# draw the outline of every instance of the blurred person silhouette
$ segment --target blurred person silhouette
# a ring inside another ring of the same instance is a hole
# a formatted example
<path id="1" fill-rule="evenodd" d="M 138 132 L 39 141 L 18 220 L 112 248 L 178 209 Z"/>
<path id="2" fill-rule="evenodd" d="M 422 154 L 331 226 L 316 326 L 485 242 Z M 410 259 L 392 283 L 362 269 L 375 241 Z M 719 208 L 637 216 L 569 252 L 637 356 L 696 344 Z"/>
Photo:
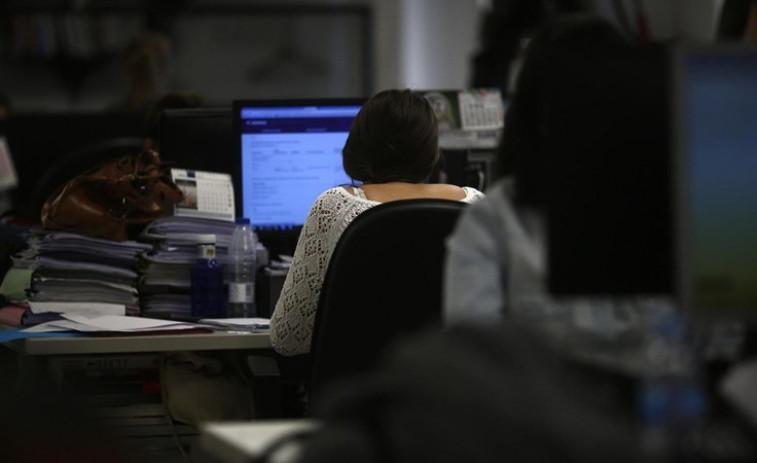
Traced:
<path id="1" fill-rule="evenodd" d="M 25 240 L 21 236 L 20 231 L 23 227 L 16 227 L 17 223 L 16 214 L 17 216 L 16 203 L 17 199 L 14 194 L 19 182 L 18 176 L 13 158 L 6 137 L 8 120 L 12 117 L 12 106 L 10 98 L 4 94 L 0 94 L 0 224 L 9 225 L 9 227 L 3 227 L 3 232 L 0 237 L 0 278 L 4 278 L 7 272 L 12 266 L 12 256 L 26 246 Z M 0 309 L 7 302 L 4 295 L 0 295 Z"/>
<path id="2" fill-rule="evenodd" d="M 596 15 L 574 14 L 561 16 L 549 21 L 537 30 L 529 44 L 506 117 L 502 142 L 498 150 L 498 167 L 501 177 L 487 192 L 487 196 L 466 209 L 447 243 L 447 260 L 445 269 L 444 312 L 446 323 L 452 323 L 469 320 L 488 321 L 516 312 L 531 315 L 544 314 L 561 307 L 547 290 L 547 202 L 549 170 L 554 162 L 549 157 L 557 150 L 549 144 L 560 126 L 568 120 L 594 120 L 593 108 L 555 104 L 557 93 L 552 84 L 558 79 L 564 88 L 568 79 L 589 79 L 599 85 L 606 79 L 603 66 L 608 57 L 625 57 L 632 46 L 610 22 Z M 598 131 L 612 133 L 612 121 L 621 122 L 619 115 L 604 113 L 599 116 L 605 125 L 583 129 L 571 125 L 573 139 L 580 137 L 600 143 Z M 586 63 L 592 63 L 588 69 L 592 76 L 569 77 L 560 71 L 558 63 L 572 63 L 579 57 Z M 573 158 L 594 155 L 587 152 L 567 153 Z M 632 106 L 623 110 L 636 111 Z"/>
<path id="3" fill-rule="evenodd" d="M 387 352 L 378 368 L 335 382 L 325 390 L 312 413 L 321 425 L 315 430 L 280 440 L 255 460 L 260 462 L 291 461 L 283 458 L 288 443 L 297 442 L 300 446 L 296 461 L 303 463 L 393 462 L 480 463 L 507 461 L 538 463 L 567 462 L 574 463 L 641 463 L 648 460 L 641 452 L 631 409 L 617 389 L 618 383 L 575 364 L 559 349 L 526 325 L 513 322 L 485 325 L 458 325 L 442 332 L 434 331 L 401 339 Z"/>
<path id="4" fill-rule="evenodd" d="M 0 217 L 5 217 L 14 212 L 13 198 L 11 192 L 18 184 L 18 178 L 12 156 L 6 139 L 7 123 L 12 114 L 12 106 L 10 98 L 5 94 L 0 94 Z"/>
<path id="5" fill-rule="evenodd" d="M 0 122 L 4 122 L 8 118 L 10 114 L 12 109 L 10 100 L 6 94 L 0 93 Z M 4 134 L 4 130 L 0 130 L 0 134 Z M 4 127 L 0 126 L 0 129 L 4 129 Z"/>
<path id="6" fill-rule="evenodd" d="M 282 355 L 289 356 L 309 353 L 318 302 L 330 256 L 343 231 L 360 213 L 376 205 L 391 201 L 416 198 L 436 198 L 472 202 L 482 197 L 482 193 L 474 188 L 445 184 L 431 184 L 427 182 L 439 160 L 438 139 L 438 122 L 430 102 L 421 95 L 408 89 L 396 90 L 379 91 L 366 102 L 356 116 L 342 151 L 344 170 L 355 183 L 351 186 L 339 186 L 326 190 L 315 201 L 306 219 L 296 246 L 292 262 L 271 320 L 271 341 L 275 350 Z M 355 329 L 376 329 L 366 325 Z"/>
<path id="7" fill-rule="evenodd" d="M 549 19 L 564 14 L 591 11 L 590 3 L 585 0 L 492 0 L 490 9 L 483 16 L 479 28 L 479 46 L 472 59 L 472 75 L 470 79 L 470 86 L 475 88 L 488 87 L 500 87 L 506 95 L 512 92 L 512 83 L 519 67 L 522 56 L 522 49 L 534 30 Z"/>
<path id="8" fill-rule="evenodd" d="M 12 158 L 6 139 L 7 127 L 7 121 L 11 114 L 12 107 L 10 99 L 5 93 L 0 93 L 0 178 L 9 174 L 15 175 Z M 0 390 L 7 384 L 11 383 L 17 372 L 18 363 L 15 352 L 8 349 L 0 348 L 0 371 L 4 372 L 0 381 Z M 21 246 L 17 241 L 9 242 L 0 239 L 0 278 L 4 278 L 12 264 L 11 257 Z M 4 220 L 13 213 L 13 202 L 10 187 L 0 191 L 0 215 Z M 6 305 L 7 301 L 4 295 L 0 295 L 0 310 Z"/>
<path id="9" fill-rule="evenodd" d="M 124 96 L 108 109 L 118 111 L 144 113 L 167 92 L 172 74 L 172 45 L 169 38 L 159 32 L 147 32 L 133 40 L 126 48 L 121 58 L 121 68 L 126 86 L 126 91 Z"/>
<path id="10" fill-rule="evenodd" d="M 716 31 L 716 41 L 757 43 L 757 0 L 725 0 L 720 11 Z"/>

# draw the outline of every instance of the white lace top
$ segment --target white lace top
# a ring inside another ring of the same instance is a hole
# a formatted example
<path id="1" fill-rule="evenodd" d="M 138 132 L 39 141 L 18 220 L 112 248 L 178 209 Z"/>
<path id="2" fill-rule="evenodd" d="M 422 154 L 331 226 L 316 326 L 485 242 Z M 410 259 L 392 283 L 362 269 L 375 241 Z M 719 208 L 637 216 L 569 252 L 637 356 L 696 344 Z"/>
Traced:
<path id="1" fill-rule="evenodd" d="M 270 331 L 271 343 L 276 351 L 286 356 L 302 354 L 309 352 L 317 305 L 327 266 L 334 248 L 342 233 L 353 219 L 362 212 L 380 203 L 366 199 L 362 189 L 354 188 L 354 194 L 342 187 L 336 187 L 323 192 L 317 199 L 311 209 L 302 229 L 295 251 L 290 270 L 287 275 L 270 323 Z M 474 188 L 464 187 L 466 196 L 462 201 L 471 202 L 484 196 L 482 192 Z"/>

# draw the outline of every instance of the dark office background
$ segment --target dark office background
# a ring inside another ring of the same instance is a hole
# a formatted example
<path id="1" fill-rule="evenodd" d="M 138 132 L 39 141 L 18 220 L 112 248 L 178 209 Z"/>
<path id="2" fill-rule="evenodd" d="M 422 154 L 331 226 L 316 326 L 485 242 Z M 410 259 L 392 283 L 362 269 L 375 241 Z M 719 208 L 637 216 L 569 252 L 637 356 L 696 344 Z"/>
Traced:
<path id="1" fill-rule="evenodd" d="M 107 106 L 124 90 L 117 57 L 131 39 L 147 29 L 167 33 L 173 44 L 171 88 L 198 91 L 212 103 L 224 104 L 234 98 L 321 96 L 351 96 L 391 87 L 436 88 L 457 88 L 467 86 L 471 74 L 470 59 L 477 46 L 479 19 L 496 0 L 296 0 L 292 1 L 248 0 L 0 0 L 0 92 L 12 97 L 15 110 L 97 110 Z M 642 1 L 653 36 L 665 39 L 678 36 L 700 39 L 712 38 L 720 1 L 699 0 L 680 5 L 676 2 Z M 599 11 L 619 22 L 618 5 L 632 18 L 634 0 L 586 0 L 594 3 Z"/>
<path id="2" fill-rule="evenodd" d="M 368 93 L 372 87 L 372 17 L 370 8 L 364 5 L 313 4 L 295 7 L 278 4 L 264 5 L 257 2 L 195 2 L 180 0 L 149 2 L 138 0 L 111 0 L 94 2 L 49 1 L 43 2 L 3 2 L 6 13 L 0 24 L 0 61 L 0 89 L 10 98 L 15 110 L 108 109 L 126 91 L 120 58 L 131 42 L 148 31 L 164 35 L 171 45 L 167 59 L 167 90 L 189 90 L 199 93 L 210 105 L 225 105 L 235 98 L 327 96 L 356 96 Z"/>
<path id="3" fill-rule="evenodd" d="M 366 96 L 380 89 L 393 87 L 430 88 L 461 88 L 470 85 L 473 52 L 481 45 L 478 27 L 482 18 L 498 0 L 277 0 L 0 0 L 0 94 L 8 96 L 17 125 L 23 125 L 23 115 L 83 113 L 96 114 L 112 107 L 125 93 L 126 88 L 120 60 L 130 41 L 148 31 L 160 32 L 170 40 L 169 78 L 165 90 L 195 91 L 211 106 L 229 106 L 233 99 Z M 25 132 L 21 130 L 9 142 L 21 183 L 13 194 L 26 201 L 43 165 L 48 166 L 72 148 L 75 139 L 95 140 L 127 135 L 140 135 L 141 121 L 137 118 L 113 126 L 104 120 L 84 125 L 84 132 L 75 131 L 73 118 L 64 123 L 46 122 Z M 719 1 L 702 0 L 679 6 L 672 2 L 643 1 L 651 33 L 658 38 L 684 37 L 704 40 L 713 37 Z M 586 0 L 623 27 L 621 9 L 631 19 L 636 2 L 629 0 Z M 18 146 L 32 144 L 40 154 L 28 155 Z"/>

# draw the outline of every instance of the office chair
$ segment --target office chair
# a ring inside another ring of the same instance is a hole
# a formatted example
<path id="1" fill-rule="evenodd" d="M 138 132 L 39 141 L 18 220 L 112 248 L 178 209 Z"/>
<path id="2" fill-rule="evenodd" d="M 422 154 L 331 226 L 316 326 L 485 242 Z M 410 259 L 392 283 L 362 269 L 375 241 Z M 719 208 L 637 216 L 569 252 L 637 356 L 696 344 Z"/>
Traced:
<path id="1" fill-rule="evenodd" d="M 336 246 L 328 266 L 318 305 L 311 346 L 309 383 L 310 401 L 330 381 L 340 377 L 368 370 L 378 362 L 383 350 L 397 338 L 441 323 L 441 302 L 445 242 L 466 203 L 440 199 L 413 199 L 383 203 L 362 213 L 347 227 Z"/>

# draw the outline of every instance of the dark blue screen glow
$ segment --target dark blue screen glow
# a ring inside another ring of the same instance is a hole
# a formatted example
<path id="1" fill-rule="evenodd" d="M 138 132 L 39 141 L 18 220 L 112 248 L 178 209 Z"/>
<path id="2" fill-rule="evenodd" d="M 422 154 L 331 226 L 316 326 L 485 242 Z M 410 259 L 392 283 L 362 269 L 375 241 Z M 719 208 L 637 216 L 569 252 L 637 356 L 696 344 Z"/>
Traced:
<path id="1" fill-rule="evenodd" d="M 685 57 L 684 68 L 682 121 L 684 154 L 683 171 L 686 188 L 684 193 L 687 221 L 684 225 L 687 266 L 682 272 L 687 275 L 683 283 L 692 310 L 717 315 L 757 313 L 757 52 L 749 53 L 693 53 Z"/>

